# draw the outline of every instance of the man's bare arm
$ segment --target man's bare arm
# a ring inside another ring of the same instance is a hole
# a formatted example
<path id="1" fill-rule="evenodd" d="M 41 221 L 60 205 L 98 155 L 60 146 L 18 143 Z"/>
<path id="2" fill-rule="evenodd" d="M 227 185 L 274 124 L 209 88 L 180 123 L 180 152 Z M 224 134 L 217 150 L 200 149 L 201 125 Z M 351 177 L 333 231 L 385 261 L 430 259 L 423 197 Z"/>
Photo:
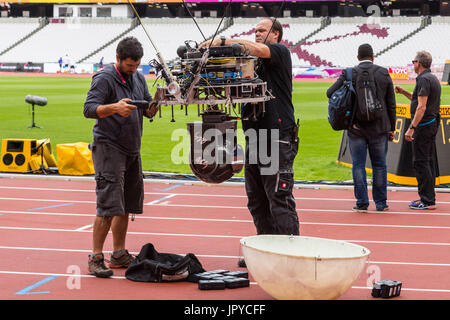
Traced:
<path id="1" fill-rule="evenodd" d="M 254 42 L 249 40 L 237 39 L 231 39 L 227 38 L 225 41 L 225 45 L 231 45 L 234 43 L 242 44 L 244 52 L 251 56 L 262 58 L 270 58 L 271 56 L 270 50 L 268 46 L 264 44 Z M 212 46 L 220 46 L 222 41 L 220 38 L 215 38 L 213 41 Z M 204 47 L 208 47 L 212 41 L 209 40 L 199 45 L 199 49 Z"/>

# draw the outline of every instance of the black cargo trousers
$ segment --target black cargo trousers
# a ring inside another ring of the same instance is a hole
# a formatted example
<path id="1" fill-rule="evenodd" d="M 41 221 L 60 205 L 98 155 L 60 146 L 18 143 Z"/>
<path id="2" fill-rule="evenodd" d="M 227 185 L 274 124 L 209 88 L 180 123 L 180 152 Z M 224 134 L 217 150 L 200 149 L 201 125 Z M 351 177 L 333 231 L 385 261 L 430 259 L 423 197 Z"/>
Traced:
<path id="1" fill-rule="evenodd" d="M 278 144 L 278 169 L 267 175 L 267 166 L 260 163 L 253 163 L 249 162 L 249 156 L 250 152 L 254 152 L 247 141 L 246 146 L 245 185 L 248 201 L 247 206 L 252 216 L 256 228 L 257 234 L 276 234 L 299 235 L 299 222 L 296 210 L 296 203 L 293 195 L 294 175 L 293 166 L 294 160 L 298 152 L 299 139 L 297 133 L 293 133 L 280 137 Z"/>
<path id="2" fill-rule="evenodd" d="M 413 134 L 414 139 L 412 144 L 413 156 L 413 165 L 418 183 L 418 192 L 421 202 L 427 205 L 435 205 L 435 179 L 438 174 L 437 164 L 436 143 L 435 143 L 440 121 L 438 116 L 437 120 L 425 126 L 417 126 Z"/>

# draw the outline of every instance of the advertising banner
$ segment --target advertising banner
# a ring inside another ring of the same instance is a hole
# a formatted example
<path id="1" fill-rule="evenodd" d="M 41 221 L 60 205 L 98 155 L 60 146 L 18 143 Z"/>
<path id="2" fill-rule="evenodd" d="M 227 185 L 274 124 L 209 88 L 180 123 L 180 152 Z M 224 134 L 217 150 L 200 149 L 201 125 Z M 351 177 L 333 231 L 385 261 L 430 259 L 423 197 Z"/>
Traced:
<path id="1" fill-rule="evenodd" d="M 408 80 L 409 78 L 409 73 L 407 68 L 398 67 L 396 68 L 389 68 L 388 70 L 390 77 L 394 80 Z"/>
<path id="2" fill-rule="evenodd" d="M 294 65 L 293 69 L 292 74 L 293 72 L 293 78 L 308 79 L 319 79 L 338 78 L 341 74 L 343 69 L 337 68 L 312 67 L 295 67 Z"/>
<path id="3" fill-rule="evenodd" d="M 67 68 L 62 67 L 57 63 L 45 63 L 43 66 L 43 72 L 48 73 L 70 73 L 81 74 L 88 73 L 92 74 L 94 72 L 94 68 L 93 64 L 83 63 L 74 65 L 74 68 L 66 67 Z"/>
<path id="4" fill-rule="evenodd" d="M 39 72 L 43 72 L 43 64 L 39 63 L 4 63 L 0 62 L 0 72 L 33 72 L 37 73 Z"/>

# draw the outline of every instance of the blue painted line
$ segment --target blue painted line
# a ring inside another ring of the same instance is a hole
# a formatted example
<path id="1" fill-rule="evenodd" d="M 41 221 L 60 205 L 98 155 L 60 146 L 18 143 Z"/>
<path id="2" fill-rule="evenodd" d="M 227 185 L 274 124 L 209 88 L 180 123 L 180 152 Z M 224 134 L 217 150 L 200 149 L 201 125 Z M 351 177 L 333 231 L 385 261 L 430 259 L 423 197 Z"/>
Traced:
<path id="1" fill-rule="evenodd" d="M 160 191 L 168 191 L 176 188 L 182 186 L 182 184 L 178 184 L 164 189 L 154 188 L 153 189 L 153 190 Z"/>
<path id="2" fill-rule="evenodd" d="M 19 291 L 14 294 L 18 295 L 33 294 L 37 294 L 50 293 L 50 291 L 34 292 L 29 292 L 32 290 L 54 279 L 58 277 L 57 275 L 53 275 L 51 276 L 46 278 L 38 282 Z"/>
<path id="3" fill-rule="evenodd" d="M 71 205 L 74 203 L 66 203 L 64 204 L 55 205 L 43 207 L 38 208 L 28 209 L 30 211 L 34 211 L 44 209 L 52 208 L 56 207 L 59 207 Z"/>

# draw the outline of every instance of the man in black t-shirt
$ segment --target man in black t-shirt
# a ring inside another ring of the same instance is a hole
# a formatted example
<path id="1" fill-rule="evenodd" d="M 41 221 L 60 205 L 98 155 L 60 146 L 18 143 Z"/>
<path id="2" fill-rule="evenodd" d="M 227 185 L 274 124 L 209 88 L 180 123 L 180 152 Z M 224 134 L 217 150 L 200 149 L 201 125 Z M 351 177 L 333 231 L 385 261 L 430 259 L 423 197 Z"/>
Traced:
<path id="1" fill-rule="evenodd" d="M 436 208 L 435 203 L 435 182 L 437 161 L 436 154 L 436 146 L 435 142 L 440 120 L 440 106 L 441 86 L 439 80 L 432 74 L 430 70 L 432 59 L 431 55 L 427 51 L 422 51 L 417 53 L 416 57 L 413 61 L 415 71 L 418 75 L 416 79 L 416 85 L 412 94 L 399 86 L 395 86 L 395 92 L 402 94 L 411 101 L 410 110 L 412 120 L 409 128 L 405 134 L 405 140 L 412 141 L 413 151 L 413 163 L 418 183 L 418 192 L 421 199 L 412 201 L 409 206 L 411 209 L 422 210 L 432 210 Z"/>
<path id="2" fill-rule="evenodd" d="M 242 123 L 246 138 L 245 186 L 248 198 L 248 207 L 255 223 L 257 234 L 276 234 L 299 235 L 299 224 L 295 200 L 292 193 L 294 181 L 293 163 L 298 151 L 298 127 L 295 122 L 294 109 L 292 102 L 292 65 L 290 51 L 280 43 L 283 31 L 282 26 L 276 19 L 267 18 L 259 22 L 255 29 L 255 42 L 236 38 L 230 39 L 222 37 L 213 40 L 212 46 L 240 44 L 248 55 L 258 57 L 256 72 L 257 76 L 267 83 L 268 90 L 274 98 L 265 103 L 265 113 L 260 105 L 247 104 L 243 106 L 242 117 Z M 204 47 L 209 45 L 212 41 L 207 41 L 199 47 Z"/>

